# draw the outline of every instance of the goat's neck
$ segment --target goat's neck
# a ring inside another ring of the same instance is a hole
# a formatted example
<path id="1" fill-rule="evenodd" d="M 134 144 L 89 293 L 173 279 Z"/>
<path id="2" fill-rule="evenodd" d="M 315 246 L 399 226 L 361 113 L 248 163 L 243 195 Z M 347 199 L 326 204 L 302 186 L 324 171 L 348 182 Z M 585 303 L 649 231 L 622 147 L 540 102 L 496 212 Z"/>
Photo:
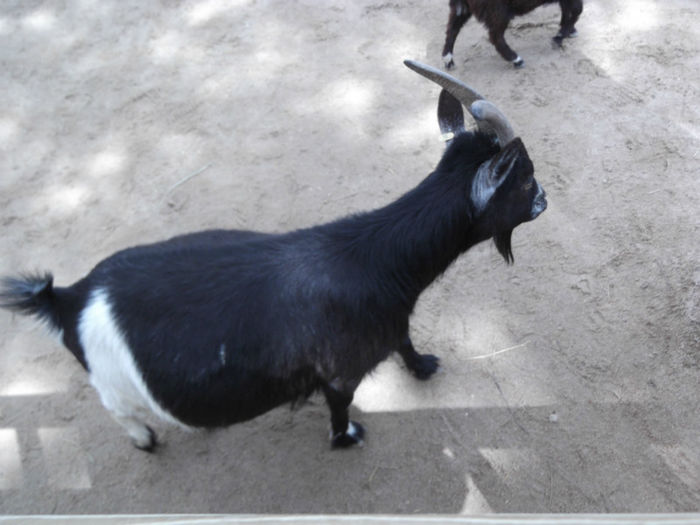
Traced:
<path id="1" fill-rule="evenodd" d="M 388 206 L 354 218 L 357 236 L 354 240 L 353 252 L 359 263 L 375 274 L 370 277 L 382 280 L 382 287 L 391 293 L 412 309 L 421 292 L 443 273 L 456 258 L 470 247 L 483 239 L 476 237 L 472 231 L 469 185 L 464 177 L 434 173 L 413 190 Z"/>

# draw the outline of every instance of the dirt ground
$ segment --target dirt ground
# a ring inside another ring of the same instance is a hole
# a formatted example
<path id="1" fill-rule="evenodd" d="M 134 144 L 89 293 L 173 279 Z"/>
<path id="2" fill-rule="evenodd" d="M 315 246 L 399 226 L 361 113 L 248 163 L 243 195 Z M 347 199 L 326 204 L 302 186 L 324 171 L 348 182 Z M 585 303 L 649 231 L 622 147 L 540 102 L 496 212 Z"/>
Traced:
<path id="1" fill-rule="evenodd" d="M 577 38 L 558 51 L 549 46 L 560 19 L 556 4 L 515 20 L 506 37 L 527 63 L 518 71 L 497 56 L 482 26 L 470 21 L 456 42 L 454 74 L 500 105 L 524 140 L 550 203 L 542 217 L 514 231 L 515 266 L 507 267 L 489 242 L 466 253 L 421 298 L 410 327 L 416 348 L 440 355 L 442 369 L 430 382 L 417 382 L 393 357 L 361 384 L 351 414 L 369 429 L 365 447 L 337 453 L 328 449 L 328 412 L 320 396 L 293 413 L 286 406 L 248 423 L 210 432 L 189 432 L 154 424 L 165 444 L 152 456 L 136 449 L 103 408 L 77 361 L 32 320 L 0 313 L 0 513 L 352 513 L 671 512 L 700 510 L 700 110 L 700 43 L 697 0 L 586 0 Z M 448 1 L 323 0 L 71 1 L 5 0 L 0 7 L 0 149 L 0 274 L 50 268 L 60 286 L 71 283 L 116 249 L 214 226 L 284 232 L 387 203 L 418 183 L 436 165 L 443 149 L 435 116 L 439 88 L 402 66 L 408 57 L 439 66 Z"/>

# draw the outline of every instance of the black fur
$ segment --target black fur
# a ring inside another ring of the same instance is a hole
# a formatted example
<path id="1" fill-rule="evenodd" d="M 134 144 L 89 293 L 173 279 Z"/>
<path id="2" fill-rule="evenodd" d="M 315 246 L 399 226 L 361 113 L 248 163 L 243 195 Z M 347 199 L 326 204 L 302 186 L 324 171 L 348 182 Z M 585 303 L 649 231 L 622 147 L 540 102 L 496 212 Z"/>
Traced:
<path id="1" fill-rule="evenodd" d="M 32 315 L 45 322 L 51 330 L 62 332 L 63 342 L 83 366 L 88 369 L 83 352 L 77 340 L 77 317 L 84 304 L 84 292 L 79 285 L 58 291 L 53 286 L 53 275 L 47 271 L 43 274 L 26 274 L 19 277 L 4 277 L 0 283 L 0 307 L 26 315 Z"/>
<path id="2" fill-rule="evenodd" d="M 64 343 L 84 364 L 83 351 L 76 336 L 77 316 L 95 290 L 104 290 L 148 388 L 160 405 L 181 421 L 191 426 L 216 427 L 250 419 L 276 406 L 307 397 L 316 390 L 322 390 L 331 409 L 334 446 L 345 446 L 357 441 L 345 435 L 349 423 L 347 409 L 362 378 L 391 353 L 398 350 L 410 371 L 423 380 L 437 370 L 437 357 L 417 354 L 408 337 L 409 319 L 420 293 L 470 246 L 494 236 L 505 261 L 511 260 L 510 233 L 519 223 L 529 220 L 534 193 L 521 190 L 522 182 L 534 182 L 532 165 L 519 138 L 507 147 L 519 150 L 515 171 L 503 182 L 485 209 L 477 215 L 470 200 L 472 182 L 478 166 L 500 152 L 489 136 L 465 133 L 455 138 L 434 172 L 412 190 L 385 207 L 318 226 L 282 234 L 218 230 L 184 235 L 159 243 L 124 249 L 101 262 L 82 280 L 67 288 L 51 287 L 51 277 L 5 280 L 4 306 L 48 319 L 52 325 L 64 330 Z"/>
<path id="3" fill-rule="evenodd" d="M 583 9 L 583 0 L 449 0 L 450 12 L 447 25 L 445 42 L 442 53 L 443 59 L 453 53 L 455 41 L 462 27 L 469 19 L 473 15 L 488 28 L 490 40 L 500 55 L 506 60 L 518 67 L 523 66 L 523 60 L 518 58 L 518 54 L 509 47 L 505 40 L 504 34 L 512 17 L 523 15 L 542 5 L 558 2 L 561 8 L 562 14 L 559 33 L 552 39 L 557 45 L 561 45 L 564 38 L 572 37 L 576 35 L 575 25 Z M 454 62 L 451 58 L 446 64 L 447 68 L 454 67 Z"/>
<path id="4" fill-rule="evenodd" d="M 49 273 L 41 274 L 26 274 L 19 277 L 7 277 L 2 280 L 2 289 L 0 293 L 0 306 L 7 309 L 26 315 L 33 315 L 42 320 L 47 322 L 51 329 L 60 329 L 60 322 L 52 302 L 53 276 Z"/>

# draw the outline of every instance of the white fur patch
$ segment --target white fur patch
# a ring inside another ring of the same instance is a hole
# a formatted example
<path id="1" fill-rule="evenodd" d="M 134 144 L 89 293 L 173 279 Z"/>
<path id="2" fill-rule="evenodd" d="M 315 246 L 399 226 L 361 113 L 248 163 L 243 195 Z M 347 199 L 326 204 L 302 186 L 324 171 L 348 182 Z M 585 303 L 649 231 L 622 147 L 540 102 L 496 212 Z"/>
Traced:
<path id="1" fill-rule="evenodd" d="M 449 65 L 452 61 L 453 59 L 453 55 L 452 53 L 448 53 L 442 57 L 445 65 Z"/>
<path id="2" fill-rule="evenodd" d="M 353 438 L 358 439 L 358 435 L 359 435 L 356 425 L 351 421 L 349 421 L 348 426 L 346 432 L 346 434 Z"/>
<path id="3" fill-rule="evenodd" d="M 108 291 L 96 288 L 92 293 L 87 305 L 81 313 L 78 328 L 79 337 L 85 353 L 85 357 L 90 373 L 90 381 L 98 392 L 103 404 L 138 443 L 145 439 L 144 419 L 151 413 L 169 423 L 185 426 L 161 407 L 157 403 L 149 391 L 138 369 L 131 350 L 115 321 L 110 304 Z"/>

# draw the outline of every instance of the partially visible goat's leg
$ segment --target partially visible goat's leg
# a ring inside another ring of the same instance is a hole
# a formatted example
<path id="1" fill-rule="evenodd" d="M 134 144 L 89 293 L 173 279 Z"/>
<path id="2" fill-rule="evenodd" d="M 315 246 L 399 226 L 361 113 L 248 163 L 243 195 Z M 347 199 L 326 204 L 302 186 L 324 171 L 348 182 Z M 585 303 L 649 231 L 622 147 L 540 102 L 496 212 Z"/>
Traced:
<path id="1" fill-rule="evenodd" d="M 454 45 L 457 37 L 461 29 L 471 16 L 467 3 L 463 0 L 450 0 L 450 12 L 447 25 L 446 34 L 446 38 L 442 53 L 442 57 L 446 68 L 450 69 L 454 66 L 453 55 Z"/>
<path id="2" fill-rule="evenodd" d="M 136 418 L 132 416 L 119 415 L 112 412 L 113 417 L 128 433 L 135 447 L 147 452 L 153 452 L 157 444 L 157 436 L 151 427 L 140 421 Z"/>
<path id="3" fill-rule="evenodd" d="M 439 359 L 437 356 L 428 354 L 419 354 L 414 348 L 410 337 L 406 335 L 399 349 L 399 353 L 403 359 L 406 366 L 414 375 L 417 379 L 425 380 L 431 377 L 437 370 L 439 366 Z"/>
<path id="4" fill-rule="evenodd" d="M 357 385 L 351 385 L 338 380 L 334 380 L 329 383 L 323 383 L 322 389 L 331 412 L 331 448 L 345 448 L 357 444 L 362 444 L 365 431 L 363 427 L 359 423 L 349 420 L 348 409 L 354 395 L 354 390 Z"/>
<path id="5" fill-rule="evenodd" d="M 582 0 L 560 0 L 562 14 L 559 31 L 555 37 L 553 37 L 553 41 L 557 46 L 561 46 L 564 38 L 572 38 L 577 36 L 575 25 L 583 9 Z"/>
<path id="6" fill-rule="evenodd" d="M 125 397 L 120 395 L 113 390 L 105 389 L 103 384 L 93 382 L 93 384 L 98 391 L 103 405 L 108 411 L 115 421 L 121 425 L 126 431 L 131 438 L 132 442 L 135 447 L 147 452 L 153 452 L 157 444 L 157 437 L 155 432 L 138 416 L 142 413 L 142 409 L 127 401 Z"/>
<path id="7" fill-rule="evenodd" d="M 505 30 L 507 29 L 508 21 L 506 17 L 503 20 L 498 22 L 494 27 L 489 28 L 489 37 L 491 42 L 502 57 L 513 64 L 517 68 L 522 67 L 524 63 L 523 59 L 512 49 L 508 45 L 504 37 Z"/>

